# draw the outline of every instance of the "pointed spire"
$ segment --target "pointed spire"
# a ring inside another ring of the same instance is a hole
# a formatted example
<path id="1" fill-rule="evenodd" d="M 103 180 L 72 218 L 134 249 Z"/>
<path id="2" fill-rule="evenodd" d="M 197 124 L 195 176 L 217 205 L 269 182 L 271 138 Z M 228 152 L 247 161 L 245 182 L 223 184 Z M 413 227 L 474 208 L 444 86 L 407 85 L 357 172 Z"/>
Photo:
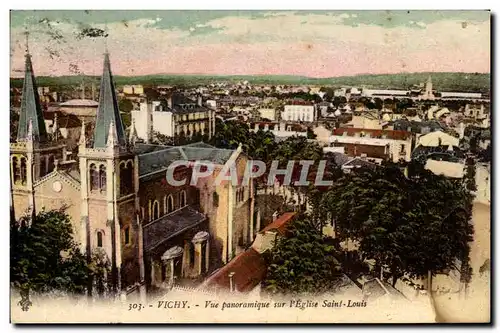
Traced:
<path id="1" fill-rule="evenodd" d="M 116 133 L 114 124 L 112 123 L 110 123 L 109 128 L 107 142 L 107 147 L 110 148 L 114 148 L 118 143 L 117 133 Z"/>
<path id="2" fill-rule="evenodd" d="M 58 135 L 59 131 L 58 124 L 58 114 L 56 111 L 54 114 L 54 120 L 52 130 L 53 138 L 54 140 L 58 140 Z"/>
<path id="3" fill-rule="evenodd" d="M 135 121 L 133 117 L 130 131 L 129 142 L 134 146 L 137 141 L 138 137 L 137 132 L 135 125 Z"/>
<path id="4" fill-rule="evenodd" d="M 79 144 L 85 146 L 87 141 L 86 136 L 86 129 L 85 122 L 86 121 L 82 120 L 82 124 L 81 131 L 80 135 Z"/>
<path id="5" fill-rule="evenodd" d="M 33 133 L 33 122 L 31 117 L 28 122 L 28 126 L 27 130 L 26 139 L 28 141 L 33 141 L 34 138 Z"/>
<path id="6" fill-rule="evenodd" d="M 32 66 L 31 57 L 28 51 L 25 56 L 25 72 L 19 121 L 18 128 L 17 139 L 21 141 L 27 139 L 28 123 L 31 118 L 32 122 L 32 135 L 36 141 L 45 141 L 47 132 L 38 93 L 38 91 Z M 26 44 L 27 52 L 29 47 Z"/>
<path id="7" fill-rule="evenodd" d="M 99 98 L 99 106 L 97 112 L 93 138 L 93 148 L 104 148 L 107 146 L 110 124 L 113 124 L 114 132 L 115 130 L 117 144 L 122 145 L 126 145 L 126 137 L 117 101 L 110 65 L 109 54 L 105 53 L 103 74 L 101 78 L 101 82 Z"/>

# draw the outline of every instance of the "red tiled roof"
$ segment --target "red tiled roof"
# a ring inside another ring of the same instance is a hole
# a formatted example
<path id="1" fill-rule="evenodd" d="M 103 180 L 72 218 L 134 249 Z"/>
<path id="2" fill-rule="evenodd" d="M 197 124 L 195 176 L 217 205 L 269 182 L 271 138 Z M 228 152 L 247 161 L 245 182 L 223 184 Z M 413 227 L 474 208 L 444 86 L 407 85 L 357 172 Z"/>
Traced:
<path id="1" fill-rule="evenodd" d="M 252 247 L 236 257 L 207 280 L 206 287 L 217 286 L 227 290 L 230 288 L 230 284 L 229 273 L 234 272 L 233 280 L 236 290 L 240 292 L 246 292 L 250 291 L 254 288 L 264 279 L 267 269 L 266 263 L 263 257 L 256 251 Z"/>
<path id="2" fill-rule="evenodd" d="M 205 283 L 205 286 L 210 287 L 216 286 L 228 290 L 230 289 L 230 284 L 229 273 L 234 272 L 233 281 L 238 292 L 248 292 L 255 288 L 265 277 L 267 270 L 267 265 L 262 255 L 260 254 L 252 248 L 251 248 L 237 256 L 213 275 L 209 277 Z M 281 234 L 283 234 L 288 224 L 296 214 L 295 212 L 289 212 L 283 214 L 277 219 L 260 231 L 262 232 L 276 229 Z"/>
<path id="3" fill-rule="evenodd" d="M 367 134 L 369 133 L 372 138 L 382 138 L 383 135 L 387 135 L 387 139 L 401 140 L 405 140 L 411 136 L 411 132 L 399 130 L 380 130 L 374 129 L 358 128 L 354 128 L 342 127 L 334 130 L 332 135 L 342 136 L 346 131 L 348 136 L 353 136 L 357 133 L 363 132 Z"/>
<path id="4" fill-rule="evenodd" d="M 296 214 L 296 212 L 289 212 L 283 214 L 274 221 L 268 225 L 263 229 L 260 231 L 263 232 L 268 231 L 276 229 L 281 234 L 283 234 L 287 227 L 289 222 L 291 221 Z"/>

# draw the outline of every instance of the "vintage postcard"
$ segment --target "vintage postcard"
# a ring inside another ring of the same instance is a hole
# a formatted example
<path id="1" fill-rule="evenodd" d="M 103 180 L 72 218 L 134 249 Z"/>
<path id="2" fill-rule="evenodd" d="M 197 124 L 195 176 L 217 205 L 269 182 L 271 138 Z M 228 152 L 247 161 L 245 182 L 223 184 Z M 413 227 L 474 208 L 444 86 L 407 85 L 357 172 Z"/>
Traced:
<path id="1" fill-rule="evenodd" d="M 490 323 L 490 184 L 491 178 L 490 11 L 259 11 L 85 10 L 47 11 L 13 10 L 10 14 L 10 258 L 11 322 L 17 323 Z"/>

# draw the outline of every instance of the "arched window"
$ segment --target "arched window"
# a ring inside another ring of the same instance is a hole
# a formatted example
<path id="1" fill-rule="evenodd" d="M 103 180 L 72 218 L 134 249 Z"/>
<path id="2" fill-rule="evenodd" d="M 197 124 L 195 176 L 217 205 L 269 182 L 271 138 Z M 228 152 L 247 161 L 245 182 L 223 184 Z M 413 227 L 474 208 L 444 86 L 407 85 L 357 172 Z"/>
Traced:
<path id="1" fill-rule="evenodd" d="M 213 199 L 212 197 L 213 205 L 214 207 L 218 207 L 219 203 L 219 197 L 218 193 L 214 192 L 213 193 L 212 195 Z"/>
<path id="2" fill-rule="evenodd" d="M 129 162 L 125 164 L 125 163 L 120 164 L 120 193 L 123 194 L 127 194 L 132 192 L 133 188 L 133 165 L 131 161 L 129 161 Z"/>
<path id="3" fill-rule="evenodd" d="M 26 158 L 22 157 L 21 159 L 20 168 L 20 176 L 22 184 L 24 184 L 26 183 L 27 175 L 27 171 Z"/>
<path id="4" fill-rule="evenodd" d="M 130 229 L 128 226 L 124 228 L 124 238 L 125 244 L 130 244 Z"/>
<path id="5" fill-rule="evenodd" d="M 185 205 L 186 207 L 186 193 L 184 190 L 180 192 L 180 201 L 179 199 L 180 204 L 180 208 L 184 207 Z"/>
<path id="6" fill-rule="evenodd" d="M 103 247 L 103 236 L 102 232 L 98 231 L 100 232 L 97 232 L 97 247 Z"/>
<path id="7" fill-rule="evenodd" d="M 48 170 L 47 165 L 48 161 L 48 157 L 43 157 L 42 155 L 40 163 L 40 177 L 42 177 L 49 173 Z"/>
<path id="8" fill-rule="evenodd" d="M 54 155 L 49 155 L 48 159 L 48 163 L 47 172 L 48 173 L 52 172 L 54 169 L 55 165 L 54 161 L 55 161 Z"/>
<path id="9" fill-rule="evenodd" d="M 174 203 L 172 195 L 169 195 L 167 199 L 167 213 L 169 213 L 173 211 L 174 209 Z"/>
<path id="10" fill-rule="evenodd" d="M 153 204 L 153 220 L 155 220 L 159 218 L 160 216 L 160 211 L 159 202 L 157 201 L 156 200 Z"/>
<path id="11" fill-rule="evenodd" d="M 95 164 L 91 164 L 89 170 L 90 177 L 90 181 L 91 191 L 94 191 L 99 189 L 99 175 Z"/>
<path id="12" fill-rule="evenodd" d="M 99 177 L 100 187 L 101 191 L 105 191 L 106 189 L 106 167 L 103 165 L 101 165 L 99 169 Z"/>
<path id="13" fill-rule="evenodd" d="M 128 161 L 126 165 L 127 171 L 127 185 L 129 189 L 130 192 L 132 192 L 134 188 L 134 166 L 132 161 Z"/>
<path id="14" fill-rule="evenodd" d="M 12 170 L 14 179 L 14 183 L 16 183 L 20 182 L 21 178 L 20 170 L 20 166 L 17 157 L 13 157 L 12 160 Z"/>

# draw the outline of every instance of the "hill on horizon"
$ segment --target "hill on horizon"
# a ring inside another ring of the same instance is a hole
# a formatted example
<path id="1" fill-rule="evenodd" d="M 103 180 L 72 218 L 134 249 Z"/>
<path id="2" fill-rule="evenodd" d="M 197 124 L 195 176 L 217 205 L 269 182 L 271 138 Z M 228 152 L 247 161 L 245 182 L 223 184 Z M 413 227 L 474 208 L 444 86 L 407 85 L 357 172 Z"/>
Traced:
<path id="1" fill-rule="evenodd" d="M 231 82 L 246 81 L 255 84 L 309 85 L 338 87 L 347 86 L 387 89 L 407 89 L 415 85 L 426 82 L 430 74 L 434 89 L 440 91 L 481 92 L 487 94 L 490 90 L 490 73 L 431 72 L 423 72 L 421 73 L 377 74 L 367 74 L 348 76 L 324 78 L 314 78 L 302 76 L 284 75 L 212 75 L 190 74 L 186 75 L 180 74 L 160 74 L 137 76 L 114 76 L 116 86 L 131 84 L 141 84 L 146 86 L 163 85 L 175 85 L 186 86 L 206 84 L 223 81 Z M 100 76 L 81 76 L 62 76 L 58 77 L 42 76 L 37 77 L 37 86 L 44 86 L 79 85 L 83 82 L 99 82 Z M 11 78 L 11 87 L 22 87 L 22 78 Z"/>

